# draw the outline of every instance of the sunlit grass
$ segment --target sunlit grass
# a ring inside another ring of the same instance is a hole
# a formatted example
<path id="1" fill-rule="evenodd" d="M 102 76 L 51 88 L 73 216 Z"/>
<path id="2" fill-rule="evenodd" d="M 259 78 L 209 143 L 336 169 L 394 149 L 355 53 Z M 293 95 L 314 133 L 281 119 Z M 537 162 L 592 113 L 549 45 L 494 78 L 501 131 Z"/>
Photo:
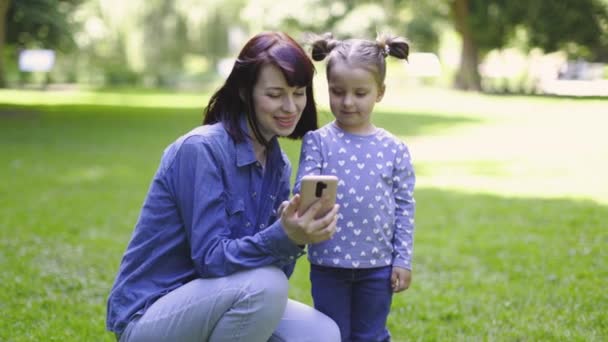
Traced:
<path id="1" fill-rule="evenodd" d="M 418 177 L 416 246 L 412 289 L 395 297 L 389 324 L 395 341 L 466 341 L 477 340 L 524 341 L 551 340 L 602 341 L 608 338 L 608 297 L 605 288 L 608 283 L 608 187 L 608 140 L 604 136 L 608 101 L 526 97 L 499 97 L 395 85 L 387 93 L 374 115 L 374 122 L 406 140 L 414 157 Z M 113 341 L 113 336 L 105 331 L 105 301 L 152 176 L 165 146 L 201 121 L 202 106 L 210 94 L 107 90 L 77 92 L 0 91 L 0 303 L 0 341 Z M 310 303 L 307 260 L 300 258 L 290 291 L 292 297 Z M 295 168 L 300 146 L 298 141 L 281 141 Z M 317 90 L 323 124 L 331 119 L 321 89 Z"/>
<path id="2" fill-rule="evenodd" d="M 0 101 L 16 105 L 24 105 L 28 106 L 35 105 L 53 106 L 60 105 L 88 105 L 92 104 L 97 105 L 148 108 L 202 108 L 207 104 L 209 93 L 198 93 L 194 91 L 186 92 L 172 92 L 153 90 L 113 90 L 111 89 L 102 91 L 90 90 L 80 90 L 76 89 L 70 90 L 41 91 L 33 90 L 6 90 L 0 90 Z"/>
<path id="3" fill-rule="evenodd" d="M 608 100 L 590 100 L 531 97 L 505 97 L 465 94 L 460 98 L 458 93 L 448 92 L 425 92 L 421 90 L 405 96 L 404 110 L 437 111 L 439 107 L 443 116 L 468 118 L 470 122 L 436 134 L 426 134 L 413 137 L 400 136 L 410 144 L 415 159 L 423 175 L 419 182 L 421 186 L 449 188 L 469 192 L 480 192 L 519 196 L 588 198 L 603 203 L 608 203 L 608 181 L 604 175 L 608 174 L 608 141 L 604 131 L 608 124 Z M 438 100 L 432 101 L 433 94 Z"/>

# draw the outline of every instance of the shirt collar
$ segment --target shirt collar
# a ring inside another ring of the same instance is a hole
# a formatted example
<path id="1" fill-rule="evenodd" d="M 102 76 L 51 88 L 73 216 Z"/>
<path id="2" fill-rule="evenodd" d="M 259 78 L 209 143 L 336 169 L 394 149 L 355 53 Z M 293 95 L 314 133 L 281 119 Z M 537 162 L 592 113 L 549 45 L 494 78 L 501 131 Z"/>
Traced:
<path id="1" fill-rule="evenodd" d="M 236 143 L 236 159 L 237 167 L 241 167 L 247 165 L 257 162 L 253 148 L 252 140 L 247 136 L 246 136 L 244 141 Z M 270 141 L 267 153 L 270 153 L 267 166 L 273 167 L 277 167 L 281 170 L 284 168 L 285 164 L 277 137 L 275 136 Z M 240 119 L 240 127 L 245 134 L 249 134 L 249 128 L 248 128 L 246 115 L 242 115 Z"/>

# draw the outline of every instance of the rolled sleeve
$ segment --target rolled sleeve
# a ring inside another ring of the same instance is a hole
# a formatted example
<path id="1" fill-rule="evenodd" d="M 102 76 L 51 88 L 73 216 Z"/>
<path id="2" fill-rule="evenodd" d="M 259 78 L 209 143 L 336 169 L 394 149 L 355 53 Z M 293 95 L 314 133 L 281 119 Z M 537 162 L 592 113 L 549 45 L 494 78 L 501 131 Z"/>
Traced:
<path id="1" fill-rule="evenodd" d="M 280 259 L 284 262 L 292 262 L 299 257 L 304 254 L 304 249 L 291 241 L 281 226 L 280 221 L 276 221 L 273 225 L 259 233 L 270 252 L 276 257 Z"/>

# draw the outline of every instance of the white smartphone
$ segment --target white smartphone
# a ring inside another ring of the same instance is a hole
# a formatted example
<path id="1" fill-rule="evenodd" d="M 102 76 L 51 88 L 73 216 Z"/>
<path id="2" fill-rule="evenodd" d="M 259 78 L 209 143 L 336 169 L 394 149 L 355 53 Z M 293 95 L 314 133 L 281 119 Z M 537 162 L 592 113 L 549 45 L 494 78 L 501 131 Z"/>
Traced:
<path id="1" fill-rule="evenodd" d="M 322 197 L 325 193 L 329 199 L 318 212 L 315 218 L 321 217 L 325 215 L 334 207 L 336 200 L 338 180 L 337 176 L 327 175 L 309 175 L 302 177 L 300 184 L 300 191 L 301 201 L 299 207 L 298 214 L 301 215 L 305 213 L 309 207 Z"/>

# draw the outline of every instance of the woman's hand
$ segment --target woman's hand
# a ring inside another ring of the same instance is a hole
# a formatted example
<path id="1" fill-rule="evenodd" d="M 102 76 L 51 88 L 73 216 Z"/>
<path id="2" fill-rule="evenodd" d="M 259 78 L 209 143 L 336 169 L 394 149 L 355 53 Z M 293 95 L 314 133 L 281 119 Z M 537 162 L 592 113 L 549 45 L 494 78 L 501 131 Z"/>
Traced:
<path id="1" fill-rule="evenodd" d="M 393 267 L 392 271 L 391 282 L 392 288 L 395 293 L 403 291 L 409 288 L 411 281 L 411 271 L 403 268 L 397 267 Z"/>
<path id="2" fill-rule="evenodd" d="M 299 216 L 297 213 L 300 202 L 300 195 L 296 194 L 289 202 L 283 202 L 279 208 L 281 224 L 287 235 L 293 242 L 299 245 L 303 245 L 311 243 L 315 243 L 327 240 L 332 237 L 335 232 L 338 216 L 339 205 L 335 204 L 331 211 L 324 216 L 317 219 L 314 218 L 317 213 L 320 209 L 323 201 L 327 201 L 327 198 L 323 197 L 312 205 L 303 215 Z"/>

